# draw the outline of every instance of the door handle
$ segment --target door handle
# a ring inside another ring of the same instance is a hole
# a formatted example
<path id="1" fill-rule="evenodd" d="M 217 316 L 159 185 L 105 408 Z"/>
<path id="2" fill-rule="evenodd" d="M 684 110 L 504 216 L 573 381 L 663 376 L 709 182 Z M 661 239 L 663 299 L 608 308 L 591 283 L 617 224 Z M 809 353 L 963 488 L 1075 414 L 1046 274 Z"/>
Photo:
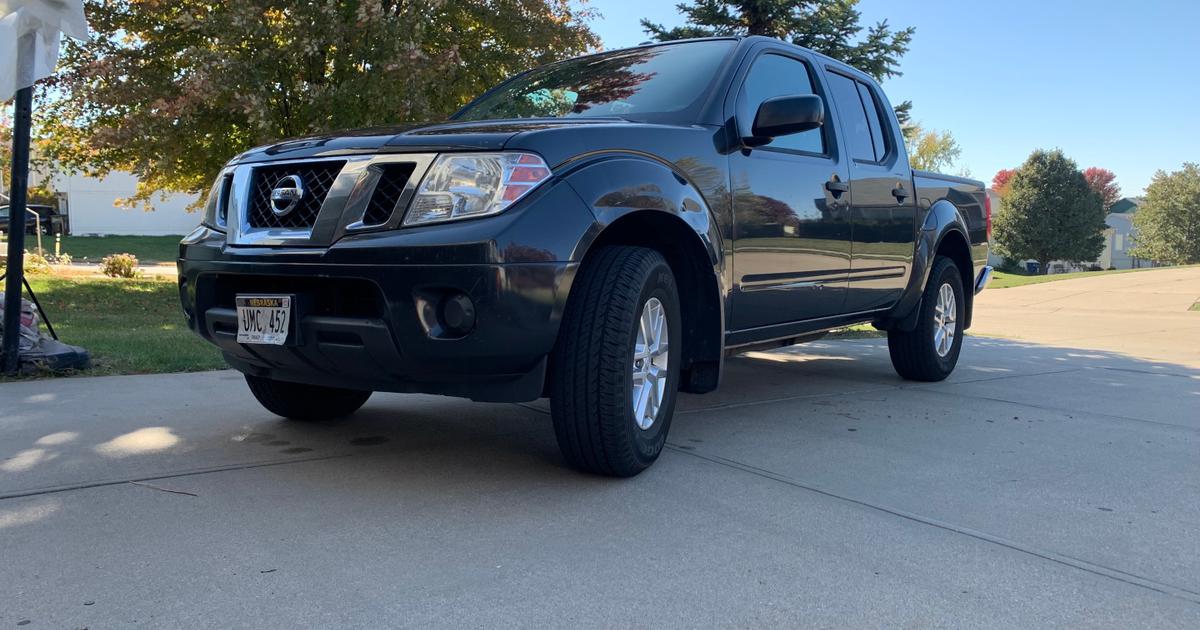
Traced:
<path id="1" fill-rule="evenodd" d="M 849 191 L 850 187 L 849 183 L 836 180 L 830 180 L 825 183 L 826 190 L 830 192 L 835 199 L 842 194 Z"/>
<path id="2" fill-rule="evenodd" d="M 910 195 L 902 185 L 896 185 L 898 186 L 892 189 L 891 194 L 900 202 L 902 202 Z"/>

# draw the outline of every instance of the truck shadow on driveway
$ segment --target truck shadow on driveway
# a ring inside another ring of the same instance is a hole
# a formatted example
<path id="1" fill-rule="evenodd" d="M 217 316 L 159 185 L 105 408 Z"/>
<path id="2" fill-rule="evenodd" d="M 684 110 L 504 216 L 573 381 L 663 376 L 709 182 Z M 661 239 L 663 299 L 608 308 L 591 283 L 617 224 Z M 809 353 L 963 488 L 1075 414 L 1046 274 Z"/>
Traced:
<path id="1" fill-rule="evenodd" d="M 282 421 L 257 407 L 234 372 L 212 373 L 35 381 L 0 386 L 12 402 L 0 417 L 0 497 L 82 485 L 195 474 L 234 467 L 276 465 L 318 459 L 385 455 L 445 458 L 447 465 L 479 464 L 496 457 L 510 466 L 522 460 L 543 474 L 562 470 L 545 400 L 519 405 L 473 403 L 444 397 L 377 393 L 357 415 L 327 425 Z M 1200 429 L 1200 370 L 1106 353 L 969 337 L 958 370 L 944 383 L 914 383 L 900 380 L 891 369 L 884 340 L 825 341 L 729 358 L 722 388 L 710 395 L 682 395 L 668 443 L 678 452 L 730 448 L 729 433 L 735 433 L 753 461 L 777 451 L 779 444 L 835 446 L 830 431 L 848 446 L 862 441 L 868 430 L 903 431 L 909 439 L 926 431 L 946 431 L 930 424 L 1011 422 L 1020 412 L 994 414 L 989 408 L 1026 408 L 1025 418 L 1052 412 L 1153 424 L 1194 431 Z M 91 384 L 105 392 L 100 401 Z"/>
<path id="2" fill-rule="evenodd" d="M 259 409 L 234 372 L 20 382 L 0 385 L 0 536 L 69 530 L 69 522 L 105 523 L 132 513 L 138 540 L 169 538 L 194 519 L 197 530 L 183 534 L 220 549 L 239 539 L 272 540 L 278 535 L 367 545 L 380 563 L 398 541 L 423 541 L 477 556 L 511 548 L 509 562 L 540 553 L 529 532 L 599 554 L 610 537 L 644 538 L 671 527 L 697 554 L 741 562 L 717 541 L 733 530 L 750 554 L 840 553 L 839 534 L 819 548 L 804 546 L 822 531 L 856 530 L 872 544 L 912 546 L 915 530 L 954 534 L 974 544 L 1108 578 L 1139 591 L 1200 604 L 1200 457 L 1200 370 L 1103 353 L 969 337 L 958 372 L 943 383 L 910 383 L 894 375 L 882 340 L 830 341 L 731 358 L 723 387 L 711 396 L 683 396 L 663 459 L 636 479 L 616 480 L 579 474 L 562 466 L 544 400 L 526 404 L 479 404 L 432 396 L 377 394 L 355 417 L 325 425 L 281 421 Z M 461 557 L 445 571 L 465 571 L 471 560 Z M 775 541 L 770 551 L 754 547 L 756 540 Z M 903 554 L 939 554 L 939 546 Z M 882 549 L 858 559 L 870 566 Z M 330 528 L 331 522 L 354 522 L 354 527 Z M 590 526 L 603 513 L 606 526 Z M 937 572 L 960 570 L 951 562 Z"/>

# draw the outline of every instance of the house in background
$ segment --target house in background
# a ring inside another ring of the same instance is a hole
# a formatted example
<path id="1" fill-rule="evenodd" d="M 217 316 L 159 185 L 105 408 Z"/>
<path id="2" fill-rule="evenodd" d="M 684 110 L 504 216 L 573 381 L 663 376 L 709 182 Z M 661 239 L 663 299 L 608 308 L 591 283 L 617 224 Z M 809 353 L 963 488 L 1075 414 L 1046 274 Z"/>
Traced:
<path id="1" fill-rule="evenodd" d="M 1112 206 L 1105 220 L 1107 227 L 1104 231 L 1105 245 L 1099 257 L 1095 262 L 1052 261 L 1048 266 L 1050 274 L 1084 271 L 1091 269 L 1132 269 L 1159 266 L 1159 263 L 1131 256 L 1129 252 L 1134 246 L 1133 216 L 1144 200 L 1139 197 L 1127 197 L 1119 200 Z M 1005 258 L 996 252 L 994 241 L 989 252 L 989 265 L 999 268 L 1004 264 Z M 988 190 L 994 211 L 1000 211 L 1000 198 L 993 190 Z M 1036 261 L 1021 261 L 1019 266 L 1029 269 L 1030 264 L 1036 265 Z"/>
<path id="2" fill-rule="evenodd" d="M 197 195 L 181 194 L 169 194 L 153 197 L 154 211 L 121 207 L 117 200 L 131 197 L 136 193 L 137 177 L 127 172 L 113 172 L 101 179 L 79 174 L 70 175 L 33 170 L 30 174 L 30 187 L 44 187 L 53 190 L 58 200 L 58 212 L 66 217 L 67 234 L 75 235 L 184 235 L 190 232 L 199 224 L 201 217 L 198 212 L 188 212 L 189 206 L 197 199 Z M 7 203 L 4 175 L 0 175 L 0 204 Z M 0 164 L 6 172 L 8 164 Z"/>
<path id="3" fill-rule="evenodd" d="M 60 202 L 60 211 L 69 215 L 70 235 L 185 235 L 199 224 L 201 217 L 198 212 L 188 212 L 186 208 L 197 199 L 197 195 L 171 194 L 153 198 L 153 211 L 118 206 L 117 200 L 134 196 L 138 179 L 130 173 L 114 172 L 103 178 L 95 178 L 82 175 L 54 175 L 51 188 L 57 192 Z"/>
<path id="4" fill-rule="evenodd" d="M 989 251 L 987 264 L 994 268 L 998 269 L 1004 264 L 1005 258 L 997 252 L 996 242 L 989 238 Z M 990 202 L 993 214 L 993 226 L 995 217 L 1001 210 L 1001 199 L 999 194 L 991 188 L 987 188 L 986 193 Z"/>
<path id="5" fill-rule="evenodd" d="M 1128 251 L 1134 247 L 1134 236 L 1133 217 L 1144 199 L 1137 197 L 1127 197 L 1119 200 L 1112 206 L 1106 218 L 1105 247 L 1096 263 L 1103 269 L 1131 269 L 1158 266 L 1154 261 L 1149 261 L 1131 256 Z"/>
<path id="6" fill-rule="evenodd" d="M 1137 211 L 1144 201 L 1144 197 L 1126 197 L 1116 201 L 1109 210 L 1109 214 L 1124 214 L 1131 215 Z"/>

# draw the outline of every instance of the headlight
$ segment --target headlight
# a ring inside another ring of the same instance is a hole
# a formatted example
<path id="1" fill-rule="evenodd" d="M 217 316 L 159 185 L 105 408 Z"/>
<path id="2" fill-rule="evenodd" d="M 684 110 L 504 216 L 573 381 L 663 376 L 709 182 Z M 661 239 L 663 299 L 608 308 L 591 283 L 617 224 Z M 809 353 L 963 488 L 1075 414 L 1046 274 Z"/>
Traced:
<path id="1" fill-rule="evenodd" d="M 441 154 L 427 172 L 411 203 L 403 223 L 408 226 L 493 215 L 501 212 L 520 199 L 551 176 L 551 171 L 540 157 L 530 153 L 509 152 L 505 153 Z"/>
<path id="2" fill-rule="evenodd" d="M 233 175 L 223 173 L 214 183 L 209 193 L 205 204 L 203 218 L 201 224 L 212 229 L 224 232 L 227 225 L 227 216 L 226 211 L 229 188 Z"/>

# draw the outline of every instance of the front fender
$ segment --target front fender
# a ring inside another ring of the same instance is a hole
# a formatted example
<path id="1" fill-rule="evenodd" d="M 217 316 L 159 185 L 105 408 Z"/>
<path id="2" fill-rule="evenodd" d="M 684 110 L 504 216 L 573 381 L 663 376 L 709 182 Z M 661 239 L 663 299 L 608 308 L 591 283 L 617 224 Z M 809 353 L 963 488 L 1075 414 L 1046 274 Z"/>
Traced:
<path id="1" fill-rule="evenodd" d="M 664 212 L 685 222 L 697 236 L 708 258 L 708 262 L 719 276 L 725 265 L 718 222 L 700 190 L 682 174 L 667 164 L 646 156 L 623 154 L 608 154 L 572 164 L 562 177 L 577 193 L 594 214 L 597 223 L 596 230 L 578 244 L 581 249 L 571 259 L 579 261 L 605 227 L 634 212 L 649 211 Z"/>
<path id="2" fill-rule="evenodd" d="M 968 225 L 960 210 L 949 201 L 942 199 L 931 205 L 925 213 L 916 241 L 913 263 L 913 271 L 902 297 L 884 319 L 882 327 L 910 331 L 916 327 L 922 294 L 930 273 L 936 253 L 944 240 L 949 234 L 957 232 L 966 243 L 970 243 Z"/>
<path id="3" fill-rule="evenodd" d="M 612 243 L 651 247 L 661 251 L 675 270 L 679 281 L 680 297 L 685 306 L 683 319 L 685 343 L 681 389 L 694 393 L 710 392 L 719 382 L 722 363 L 727 298 L 724 249 L 719 224 L 701 192 L 686 176 L 669 165 L 648 157 L 624 155 L 609 155 L 580 164 L 563 176 L 595 215 L 593 230 L 582 240 L 572 260 L 583 260 L 587 252 L 599 244 Z"/>

